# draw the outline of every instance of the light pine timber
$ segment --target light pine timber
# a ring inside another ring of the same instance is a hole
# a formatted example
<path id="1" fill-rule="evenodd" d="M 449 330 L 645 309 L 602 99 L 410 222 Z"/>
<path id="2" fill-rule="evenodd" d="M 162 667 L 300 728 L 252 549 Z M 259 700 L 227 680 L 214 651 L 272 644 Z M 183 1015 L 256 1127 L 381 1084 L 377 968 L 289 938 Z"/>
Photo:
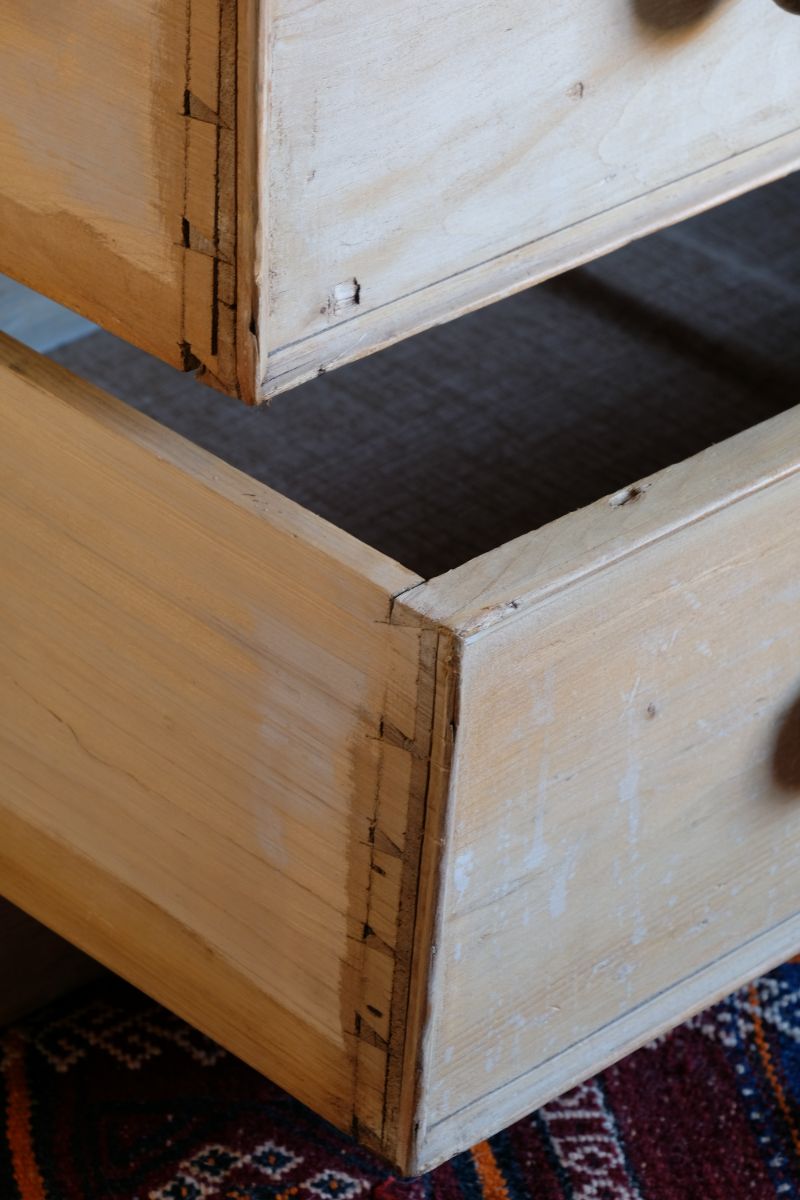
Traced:
<path id="1" fill-rule="evenodd" d="M 0 1027 L 51 1001 L 63 993 L 70 991 L 98 977 L 103 971 L 99 965 L 16 907 L 0 898 Z"/>
<path id="2" fill-rule="evenodd" d="M 391 625 L 392 597 L 419 582 L 417 576 L 5 337 L 0 350 L 0 893 L 206 1031 L 323 1115 L 387 1154 L 394 1152 L 419 839 L 419 794 L 425 788 L 430 724 L 424 699 L 433 667 L 424 633 Z"/>
<path id="3" fill-rule="evenodd" d="M 800 940 L 800 779 L 797 774 L 800 625 L 800 410 L 775 419 L 427 583 L 18 345 L 4 340 L 0 373 L 0 563 L 5 585 L 0 616 L 0 892 L 145 989 L 408 1172 L 421 1172 L 510 1122 L 796 950 Z"/>
<path id="4" fill-rule="evenodd" d="M 218 387 L 254 402 L 430 326 L 507 295 L 800 166 L 799 24 L 777 5 L 727 0 L 692 18 L 675 0 L 565 0 L 546 6 L 525 0 L 441 0 L 433 8 L 419 0 L 321 1 L 317 0 L 82 0 L 56 7 L 45 22 L 32 0 L 19 0 L 7 15 L 0 44 L 0 269 Z"/>
<path id="5" fill-rule="evenodd" d="M 417 1002 L 427 1016 L 421 1054 L 414 1170 L 427 1168 L 508 1124 L 789 955 L 800 947 L 800 567 L 800 410 L 795 410 L 497 550 L 407 594 L 396 616 L 448 630 L 455 643 L 449 686 L 455 696 L 433 739 L 451 741 L 447 796 L 427 834 L 444 845 L 436 879 L 418 912 Z"/>
<path id="6" fill-rule="evenodd" d="M 4 166 L 0 186 L 0 270 L 180 368 L 198 368 L 210 381 L 234 393 L 240 391 L 236 344 L 237 128 L 249 130 L 248 108 L 237 118 L 237 6 L 246 28 L 249 0 L 132 0 L 82 0 L 48 9 L 46 21 L 34 0 L 20 0 L 4 9 L 0 56 L 0 155 Z M 251 286 L 242 297 L 242 323 Z"/>
<path id="7" fill-rule="evenodd" d="M 776 6 L 741 1 L 710 5 L 700 19 L 688 20 L 688 6 L 669 0 L 563 0 L 549 5 L 528 0 L 441 0 L 434 7 L 419 0 L 341 0 L 274 0 L 264 12 L 270 102 L 262 128 L 262 261 L 270 276 L 258 323 L 268 394 L 577 264 L 800 165 L 800 78 L 794 67 L 800 50 L 800 23 Z"/>

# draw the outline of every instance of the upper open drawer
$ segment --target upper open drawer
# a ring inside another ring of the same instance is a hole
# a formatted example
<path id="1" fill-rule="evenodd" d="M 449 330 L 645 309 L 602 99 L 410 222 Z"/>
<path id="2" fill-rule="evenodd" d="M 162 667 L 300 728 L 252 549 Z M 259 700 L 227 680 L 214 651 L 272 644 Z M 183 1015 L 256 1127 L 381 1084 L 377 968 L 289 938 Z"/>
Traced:
<path id="1" fill-rule="evenodd" d="M 0 268 L 179 367 L 198 368 L 211 381 L 251 402 L 532 282 L 799 164 L 800 22 L 768 0 L 561 0 L 546 5 L 525 0 L 440 0 L 433 6 L 410 0 L 80 0 L 43 10 L 31 0 L 5 0 L 0 45 Z"/>

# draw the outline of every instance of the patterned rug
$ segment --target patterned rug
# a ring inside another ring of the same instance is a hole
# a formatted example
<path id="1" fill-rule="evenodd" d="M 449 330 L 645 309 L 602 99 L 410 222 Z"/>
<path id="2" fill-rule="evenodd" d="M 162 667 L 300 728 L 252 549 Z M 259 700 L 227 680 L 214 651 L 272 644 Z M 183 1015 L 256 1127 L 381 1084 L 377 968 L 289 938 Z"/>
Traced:
<path id="1" fill-rule="evenodd" d="M 4 1115 L 0 1149 L 0 1200 L 477 1200 L 766 1200 L 771 1197 L 800 1197 L 800 957 L 489 1140 L 416 1181 L 394 1178 L 384 1165 L 206 1038 L 120 981 L 103 981 L 0 1033 L 0 1100 Z"/>

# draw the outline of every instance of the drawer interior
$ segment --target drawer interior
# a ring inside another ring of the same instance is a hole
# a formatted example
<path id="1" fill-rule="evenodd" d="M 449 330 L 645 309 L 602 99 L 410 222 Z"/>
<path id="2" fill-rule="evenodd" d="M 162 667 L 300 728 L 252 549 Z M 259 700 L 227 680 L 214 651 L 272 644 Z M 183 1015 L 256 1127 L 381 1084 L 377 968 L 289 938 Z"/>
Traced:
<path id="1" fill-rule="evenodd" d="M 540 286 L 319 378 L 258 410 L 247 409 L 101 331 L 56 349 L 53 357 L 294 500 L 429 578 L 793 406 L 800 398 L 800 242 L 796 237 L 799 173 Z"/>

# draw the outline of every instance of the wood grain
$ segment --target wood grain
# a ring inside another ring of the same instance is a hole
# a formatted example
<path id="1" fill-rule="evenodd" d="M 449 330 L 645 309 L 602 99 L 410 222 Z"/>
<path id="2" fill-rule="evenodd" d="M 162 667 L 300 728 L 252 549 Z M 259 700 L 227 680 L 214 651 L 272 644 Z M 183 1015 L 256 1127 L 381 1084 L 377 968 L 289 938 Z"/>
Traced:
<path id="1" fill-rule="evenodd" d="M 428 582 L 415 593 L 415 609 L 432 623 L 450 626 L 461 636 L 470 637 L 532 607 L 545 598 L 690 525 L 714 515 L 718 511 L 793 474 L 797 470 L 800 421 L 795 409 L 736 435 L 660 472 L 634 481 L 617 492 L 509 542 Z"/>
<path id="2" fill-rule="evenodd" d="M 181 230 L 185 32 L 183 7 L 160 0 L 113 0 L 111 4 L 94 0 L 55 6 L 43 21 L 41 6 L 30 0 L 20 0 L 4 10 L 0 58 L 0 150 L 4 165 L 0 204 L 0 269 L 178 366 L 181 362 L 180 327 Z"/>
<path id="3" fill-rule="evenodd" d="M 267 354 L 264 390 L 269 394 L 535 282 L 800 165 L 798 124 L 800 28 L 785 11 L 744 2 L 697 6 L 666 0 L 564 0 L 546 7 L 525 1 L 442 0 L 433 9 L 419 0 L 380 0 L 366 7 L 355 0 L 329 6 L 320 0 L 271 0 L 268 62 L 270 103 L 265 131 L 263 252 L 269 265 L 269 293 L 259 316 L 262 352 Z M 337 299 L 355 280 L 358 286 L 350 304 Z"/>
<path id="4" fill-rule="evenodd" d="M 787 12 L 746 2 L 710 4 L 703 14 L 688 0 L 563 0 L 543 11 L 525 1 L 441 0 L 434 11 L 419 0 L 325 3 L 320 0 L 83 0 L 59 7 L 46 22 L 31 0 L 17 0 L 7 17 L 0 51 L 0 150 L 6 170 L 0 183 L 0 269 L 174 364 L 251 403 L 571 267 L 800 166 L 797 61 L 800 31 Z"/>
<path id="5" fill-rule="evenodd" d="M 383 1101 L 405 1037 L 404 1008 L 414 911 L 421 803 L 430 722 L 416 715 L 428 685 L 420 631 L 391 624 L 392 599 L 419 578 L 137 413 L 4 338 L 0 343 L 0 567 L 5 582 L 0 603 L 0 892 L 228 1046 L 332 1121 L 391 1153 L 397 1117 Z"/>
<path id="6" fill-rule="evenodd" d="M 800 937 L 800 782 L 795 755 L 800 739 L 800 410 L 793 411 L 644 482 L 408 594 L 401 606 L 408 620 L 444 621 L 459 645 L 452 760 L 428 990 L 429 1014 L 422 1054 L 415 1171 L 426 1168 L 526 1113 L 796 950 Z"/>
<path id="7" fill-rule="evenodd" d="M 220 270 L 235 274 L 235 128 L 237 47 L 236 6 L 229 0 L 87 0 L 55 7 L 46 20 L 33 0 L 17 0 L 4 15 L 0 55 L 0 150 L 4 165 L 0 195 L 0 270 L 45 294 L 182 369 L 198 367 L 228 391 L 238 392 L 233 299 L 220 288 Z"/>

